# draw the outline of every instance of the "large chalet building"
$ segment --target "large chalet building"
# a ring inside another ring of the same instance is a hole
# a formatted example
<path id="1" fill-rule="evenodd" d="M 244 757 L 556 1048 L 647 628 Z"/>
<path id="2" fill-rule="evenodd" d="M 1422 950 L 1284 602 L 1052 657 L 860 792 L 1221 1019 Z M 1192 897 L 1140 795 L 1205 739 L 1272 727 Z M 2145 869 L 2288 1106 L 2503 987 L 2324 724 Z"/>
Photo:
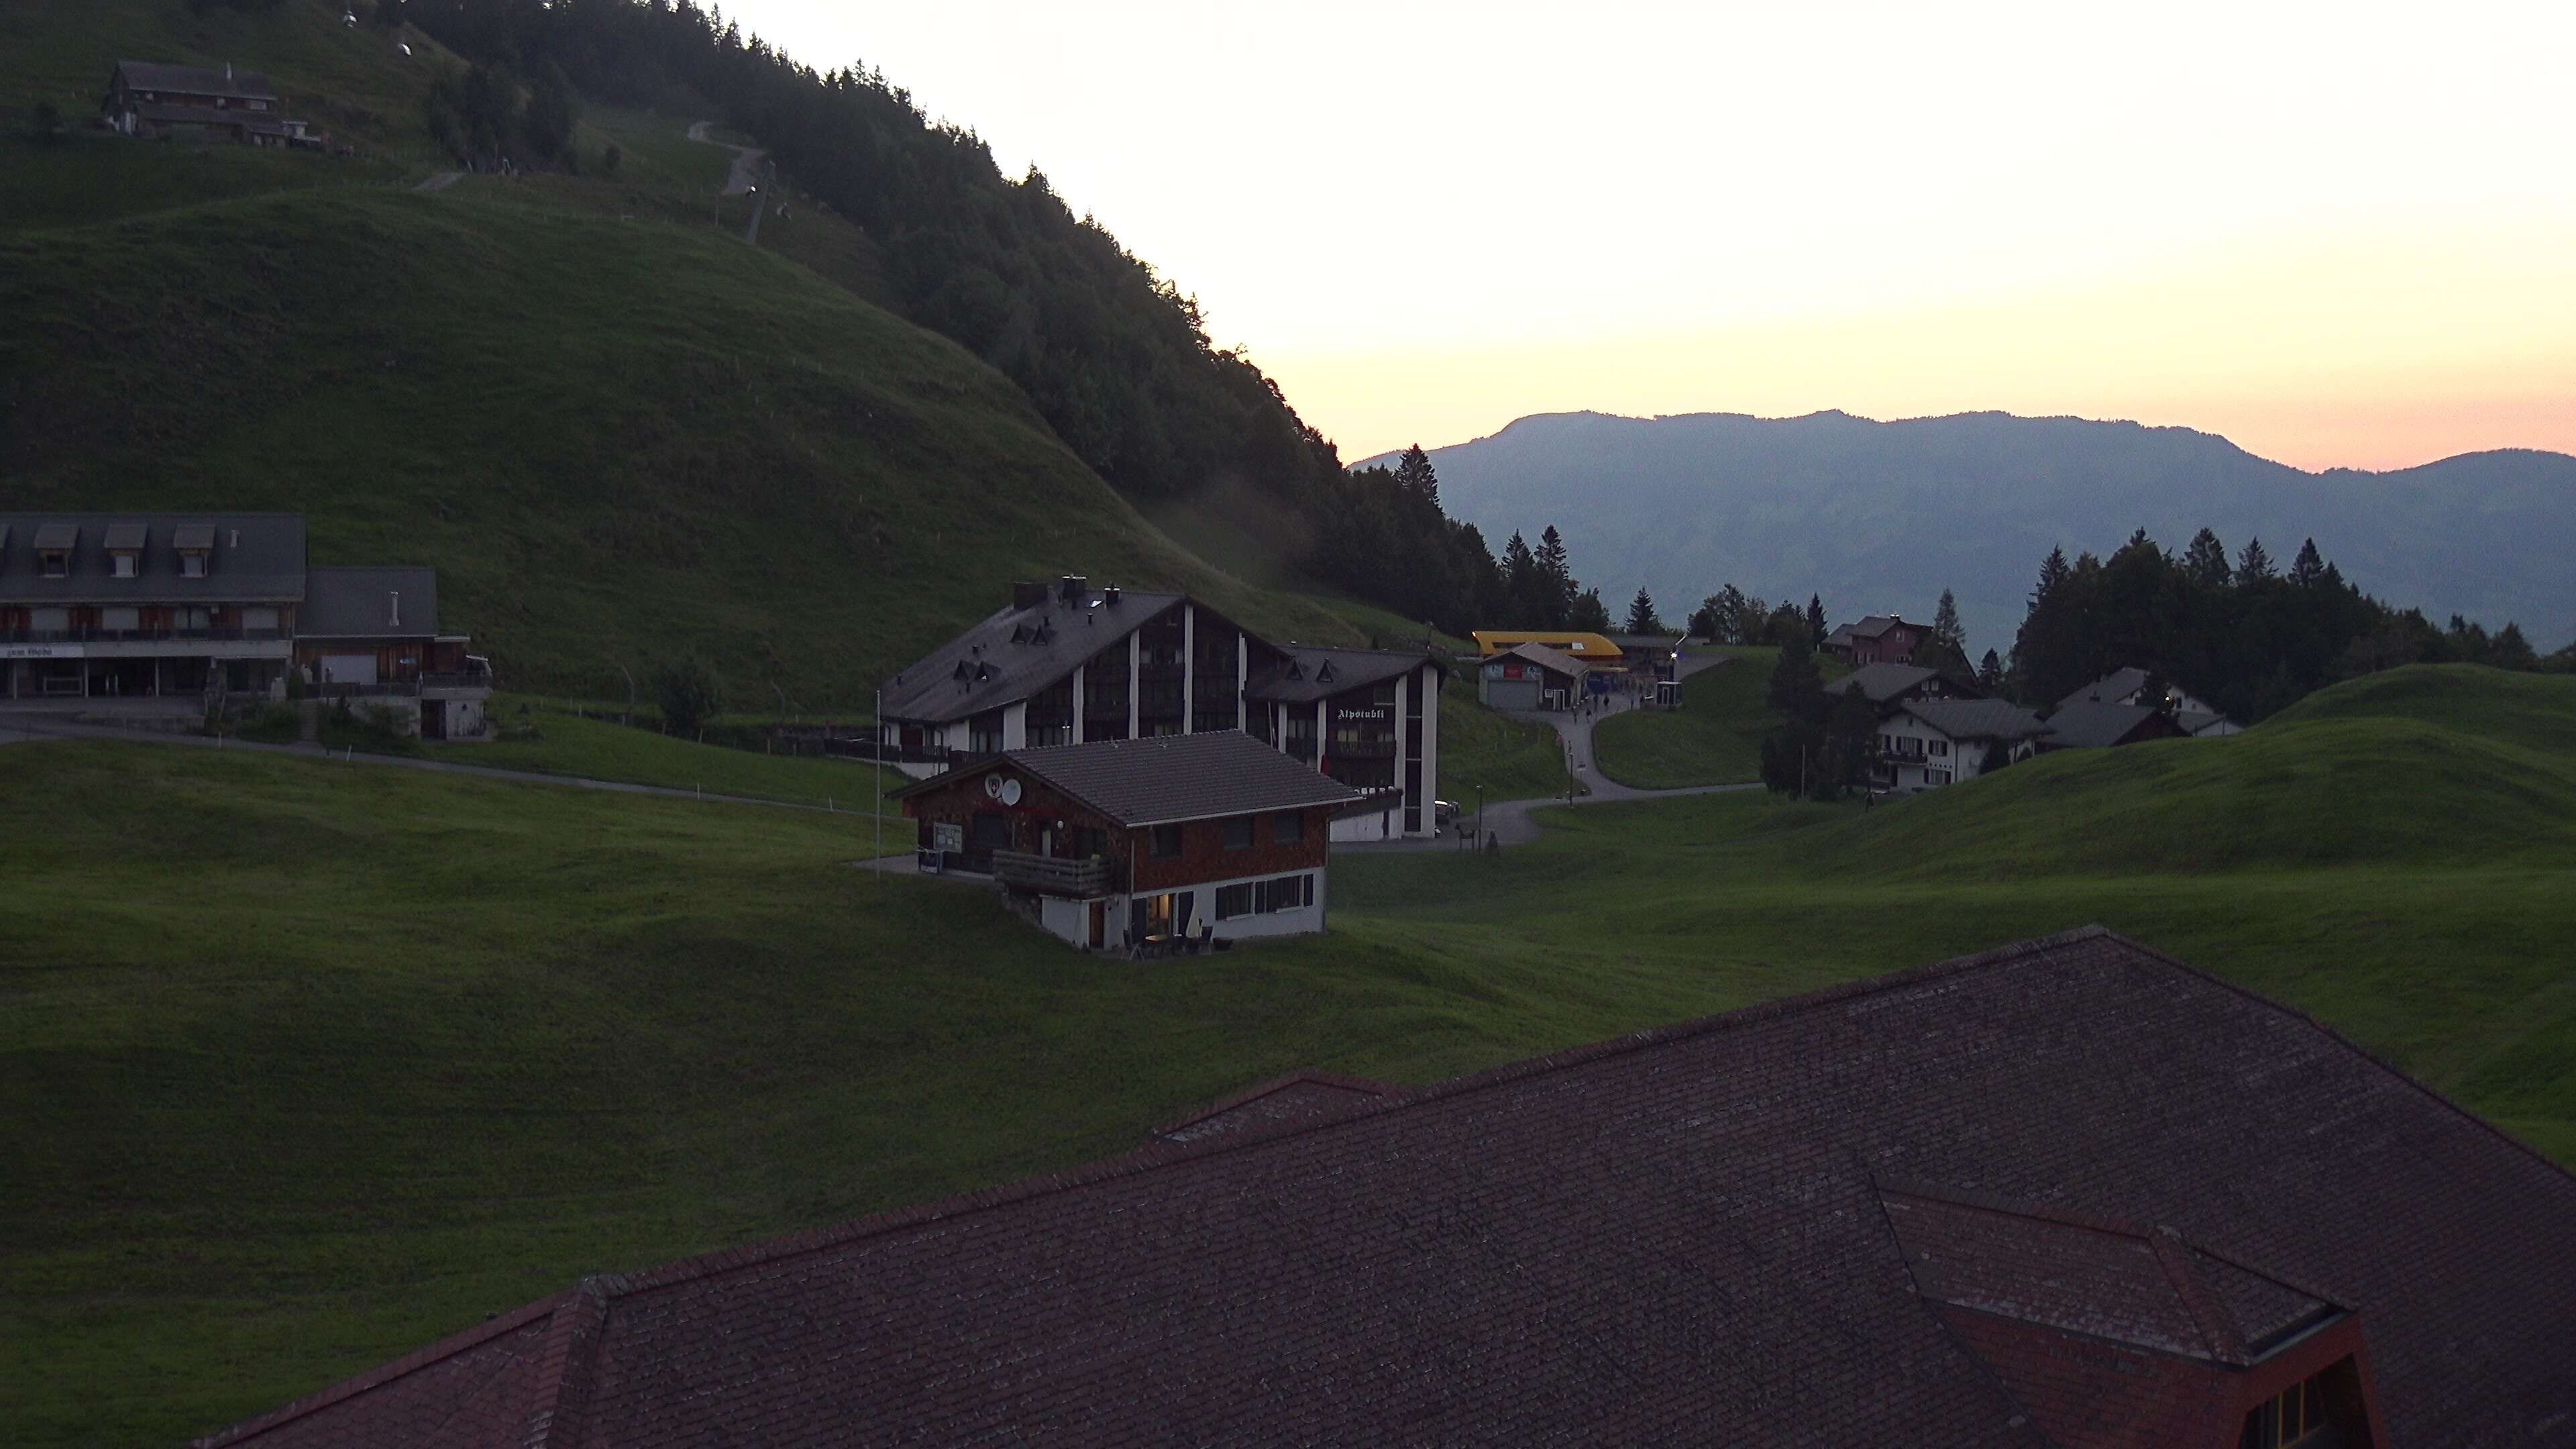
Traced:
<path id="1" fill-rule="evenodd" d="M 305 521 L 290 513 L 0 513 L 0 704 L 42 702 L 64 707 L 151 700 L 192 708 L 227 700 L 284 700 L 290 672 L 317 695 L 360 698 L 385 706 L 411 729 L 432 738 L 471 738 L 483 733 L 482 710 L 494 684 L 486 661 L 469 654 L 468 636 L 439 631 L 435 571 L 427 568 L 315 568 L 307 565 Z"/>
<path id="2" fill-rule="evenodd" d="M 215 68 L 126 60 L 113 67 L 100 113 L 106 128 L 124 136 L 154 139 L 194 137 L 269 147 L 321 144 L 305 121 L 285 116 L 283 97 L 264 73 L 237 70 L 229 64 Z"/>
<path id="3" fill-rule="evenodd" d="M 917 825 L 921 865 L 927 870 L 989 874 L 1014 909 L 1071 944 L 1091 949 L 1128 949 L 1321 931 L 1327 918 L 1330 825 L 1337 812 L 1366 803 L 1362 794 L 1240 731 L 1228 730 L 1011 750 L 907 786 L 893 795 Z"/>
<path id="4" fill-rule="evenodd" d="M 1093 1165 L 662 1267 L 596 1276 L 200 1443 L 201 1449 L 556 1449 L 617 1445 L 1589 1444 L 2047 1449 L 2571 1449 L 2576 1434 L 2576 1177 L 2294 1010 L 2095 927 L 1414 1088 L 1306 1074 L 1255 1088 Z"/>
<path id="5" fill-rule="evenodd" d="M 1431 654 L 1273 644 L 1186 594 L 1093 587 L 1085 576 L 1065 576 L 1054 584 L 1016 583 L 1012 602 L 884 683 L 878 698 L 878 751 L 905 772 L 921 778 L 1011 750 L 1238 730 L 1368 797 L 1377 808 L 1345 814 L 1333 823 L 1333 839 L 1354 840 L 1436 834 L 1438 705 L 1446 667 Z"/>
<path id="6" fill-rule="evenodd" d="M 1931 639 L 1930 627 L 1905 621 L 1901 616 L 1872 616 L 1832 629 L 1820 646 L 1824 653 L 1858 667 L 1874 663 L 1913 664 L 1916 655 Z"/>

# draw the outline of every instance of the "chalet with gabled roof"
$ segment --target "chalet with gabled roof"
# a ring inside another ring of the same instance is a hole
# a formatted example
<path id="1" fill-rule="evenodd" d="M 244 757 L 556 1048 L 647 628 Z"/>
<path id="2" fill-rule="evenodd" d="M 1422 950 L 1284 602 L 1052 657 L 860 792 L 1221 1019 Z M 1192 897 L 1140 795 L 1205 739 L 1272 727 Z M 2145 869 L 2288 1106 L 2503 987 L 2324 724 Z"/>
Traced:
<path id="1" fill-rule="evenodd" d="M 311 135 L 307 122 L 284 115 L 282 96 L 266 74 L 236 70 L 230 63 L 214 68 L 125 60 L 114 66 L 100 111 L 107 128 L 124 136 L 160 139 L 188 136 L 270 147 L 321 143 L 322 138 Z"/>
<path id="2" fill-rule="evenodd" d="M 1431 654 L 1272 643 L 1186 594 L 1128 590 L 1068 574 L 1054 584 L 1018 583 L 1010 606 L 987 617 L 886 682 L 879 694 L 879 755 L 918 779 L 1008 750 L 1238 730 L 1377 800 L 1379 808 L 1337 818 L 1334 838 L 1348 840 L 1436 834 L 1437 714 L 1445 666 Z"/>
<path id="3" fill-rule="evenodd" d="M 1929 627 L 1904 621 L 1900 616 L 1871 616 L 1834 628 L 1820 646 L 1824 652 L 1858 667 L 1875 663 L 1911 664 L 1932 635 Z"/>
<path id="4" fill-rule="evenodd" d="M 1143 1442 L 1991 1446 L 1995 1449 L 2365 1449 L 2425 1445 L 2576 1446 L 2576 1177 L 2294 1011 L 2095 927 L 1382 1096 L 1373 1084 L 1255 1090 L 1126 1155 L 1025 1182 L 639 1272 L 599 1276 L 200 1443 L 201 1449 L 516 1449 L 664 1443 L 1129 1445 Z"/>

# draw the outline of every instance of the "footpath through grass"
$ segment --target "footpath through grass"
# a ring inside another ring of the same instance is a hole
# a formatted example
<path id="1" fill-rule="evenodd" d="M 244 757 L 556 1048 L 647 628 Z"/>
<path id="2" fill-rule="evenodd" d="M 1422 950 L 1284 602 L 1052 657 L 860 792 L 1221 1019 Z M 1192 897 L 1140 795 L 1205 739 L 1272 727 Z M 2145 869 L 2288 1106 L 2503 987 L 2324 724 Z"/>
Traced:
<path id="1" fill-rule="evenodd" d="M 1767 706 L 1766 693 L 1779 650 L 1769 646 L 1694 645 L 1693 655 L 1721 655 L 1729 662 L 1703 669 L 1682 681 L 1683 709 L 1676 711 L 1630 711 L 1601 720 L 1594 729 L 1595 763 L 1604 775 L 1629 787 L 1658 789 L 1749 782 L 1759 779 L 1760 741 L 1778 725 L 1778 716 Z M 1849 669 L 1839 661 L 1819 655 L 1818 662 L 1826 680 L 1842 677 Z"/>
<path id="2" fill-rule="evenodd" d="M 2566 1163 L 2576 1147 L 2576 750 L 2565 737 L 2576 683 L 2447 668 L 2364 681 L 2236 738 L 2064 754 L 1868 812 L 1742 795 L 1549 811 L 1542 841 L 1491 857 L 1434 852 L 1345 855 L 1335 863 L 1333 935 L 1148 966 L 1079 956 L 1020 924 L 976 888 L 861 873 L 868 821 L 142 745 L 43 742 L 0 749 L 0 1150 L 16 1169 L 0 1215 L 0 1420 L 26 1445 L 162 1444 L 262 1410 L 574 1281 L 1116 1152 L 1185 1106 L 1300 1064 L 1415 1082 L 2097 920 L 2307 1010 Z"/>

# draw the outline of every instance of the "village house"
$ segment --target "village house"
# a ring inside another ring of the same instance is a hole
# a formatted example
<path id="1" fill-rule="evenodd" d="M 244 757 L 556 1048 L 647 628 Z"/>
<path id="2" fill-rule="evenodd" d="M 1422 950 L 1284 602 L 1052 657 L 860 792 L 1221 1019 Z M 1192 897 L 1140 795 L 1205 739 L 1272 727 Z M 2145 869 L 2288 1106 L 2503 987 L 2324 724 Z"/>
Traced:
<path id="1" fill-rule="evenodd" d="M 125 136 L 158 139 L 189 137 L 272 147 L 320 143 L 304 121 L 284 116 L 282 97 L 266 75 L 225 65 L 219 69 L 126 60 L 114 67 L 102 106 L 102 119 L 109 129 Z"/>
<path id="2" fill-rule="evenodd" d="M 1979 1445 L 2007 1449 L 2365 1449 L 2443 1445 L 2576 1446 L 2576 1177 L 2309 1018 L 2097 927 L 1596 1044 L 1415 1089 L 1302 1073 L 1195 1114 L 1130 1152 L 1019 1183 L 641 1271 L 602 1274 L 199 1443 L 202 1449 L 478 1449 L 637 1444 L 1409 1444 Z"/>
<path id="3" fill-rule="evenodd" d="M 2047 728 L 2036 713 L 1997 699 L 1911 698 L 1895 705 L 1880 725 L 1871 782 L 1874 788 L 1907 793 L 1959 783 L 2031 756 Z"/>
<path id="4" fill-rule="evenodd" d="M 1857 690 L 1883 711 L 1918 700 L 1983 698 L 1985 692 L 1970 678 L 1958 672 L 1917 665 L 1893 663 L 1865 664 L 1842 678 L 1828 682 L 1822 687 L 1830 698 Z"/>
<path id="5" fill-rule="evenodd" d="M 1524 643 L 1483 657 L 1478 664 L 1480 702 L 1493 709 L 1526 711 L 1571 709 L 1584 694 L 1591 665 L 1540 643 Z"/>
<path id="6" fill-rule="evenodd" d="M 306 598 L 295 642 L 295 663 L 314 693 L 327 698 L 361 700 L 387 711 L 400 732 L 431 740 L 478 738 L 485 733 L 485 709 L 495 684 L 487 660 L 468 653 L 469 637 L 439 632 L 436 571 L 426 567 L 342 567 L 309 570 Z"/>
<path id="7" fill-rule="evenodd" d="M 1897 616 L 1871 616 L 1832 629 L 1820 647 L 1825 653 L 1856 666 L 1878 663 L 1912 664 L 1916 652 L 1932 637 L 1929 627 L 1910 623 Z"/>
<path id="8" fill-rule="evenodd" d="M 1185 594 L 1125 590 L 1068 574 L 1052 586 L 1028 581 L 1014 585 L 1012 602 L 896 675 L 879 692 L 877 745 L 882 758 L 920 779 L 995 753 L 1024 748 L 1236 730 L 1381 800 L 1381 808 L 1335 822 L 1338 839 L 1434 835 L 1439 695 L 1445 667 L 1430 654 L 1273 644 Z"/>
<path id="9" fill-rule="evenodd" d="M 1091 949 L 1164 949 L 1176 944 L 1322 931 L 1327 917 L 1330 825 L 1335 813 L 1365 804 L 1362 794 L 1236 730 L 1008 750 L 905 787 L 892 796 L 918 825 L 920 861 L 924 870 L 989 875 L 1018 911 L 1069 943 Z"/>
<path id="10" fill-rule="evenodd" d="M 2036 742 L 2041 752 L 2080 748 L 2108 748 L 2157 739 L 2184 737 L 2185 731 L 2170 715 L 2151 706 L 2085 702 L 2058 708 L 2047 717 L 2047 732 Z"/>
<path id="11" fill-rule="evenodd" d="M 153 700 L 182 715 L 225 701 L 274 702 L 288 697 L 290 671 L 317 693 L 360 697 L 385 708 L 399 729 L 437 739 L 479 738 L 493 682 L 487 662 L 468 653 L 468 636 L 438 632 L 436 571 L 425 568 L 311 568 L 306 563 L 306 524 L 300 515 L 281 513 L 0 513 L 0 703 L 43 701 L 55 706 L 136 709 Z"/>
<path id="12" fill-rule="evenodd" d="M 2194 737 L 2211 738 L 2240 733 L 2242 728 L 2209 703 L 2166 681 L 2161 701 L 2144 697 L 2157 678 L 2148 670 L 2125 666 L 2069 694 L 2057 707 L 2060 711 L 2077 704 L 2158 705 L 2172 717 L 2183 733 Z"/>
<path id="13" fill-rule="evenodd" d="M 1598 632 L 1559 630 L 1552 631 L 1496 630 L 1479 629 L 1470 632 L 1481 657 L 1490 657 L 1525 644 L 1536 644 L 1576 658 L 1594 669 L 1624 667 L 1624 650 L 1609 636 Z"/>

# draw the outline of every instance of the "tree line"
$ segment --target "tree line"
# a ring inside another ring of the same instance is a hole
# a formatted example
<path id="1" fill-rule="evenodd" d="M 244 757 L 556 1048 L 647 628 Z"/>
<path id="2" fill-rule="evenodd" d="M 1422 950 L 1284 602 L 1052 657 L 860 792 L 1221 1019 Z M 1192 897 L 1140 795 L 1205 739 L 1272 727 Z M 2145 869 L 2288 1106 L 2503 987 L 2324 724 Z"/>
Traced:
<path id="1" fill-rule="evenodd" d="M 1455 632 L 1489 623 L 1510 595 L 1485 540 L 1387 469 L 1346 470 L 1333 444 L 1299 418 L 1276 385 L 1239 350 L 1214 346 L 1195 300 L 1127 250 L 1090 215 L 1075 216 L 1037 168 L 1008 178 L 973 130 L 931 122 L 905 89 L 857 63 L 827 72 L 802 65 L 692 0 L 408 0 L 403 15 L 493 77 L 560 77 L 602 103 L 649 107 L 696 95 L 763 144 L 799 187 L 864 231 L 882 267 L 878 303 L 965 346 L 1016 383 L 1069 448 L 1118 491 L 1145 506 L 1189 500 L 1280 548 L 1290 566 L 1352 595 Z M 506 103 L 469 75 L 444 100 L 459 147 L 476 152 L 510 132 Z M 516 119 L 522 144 L 534 146 L 533 127 L 534 94 Z"/>

